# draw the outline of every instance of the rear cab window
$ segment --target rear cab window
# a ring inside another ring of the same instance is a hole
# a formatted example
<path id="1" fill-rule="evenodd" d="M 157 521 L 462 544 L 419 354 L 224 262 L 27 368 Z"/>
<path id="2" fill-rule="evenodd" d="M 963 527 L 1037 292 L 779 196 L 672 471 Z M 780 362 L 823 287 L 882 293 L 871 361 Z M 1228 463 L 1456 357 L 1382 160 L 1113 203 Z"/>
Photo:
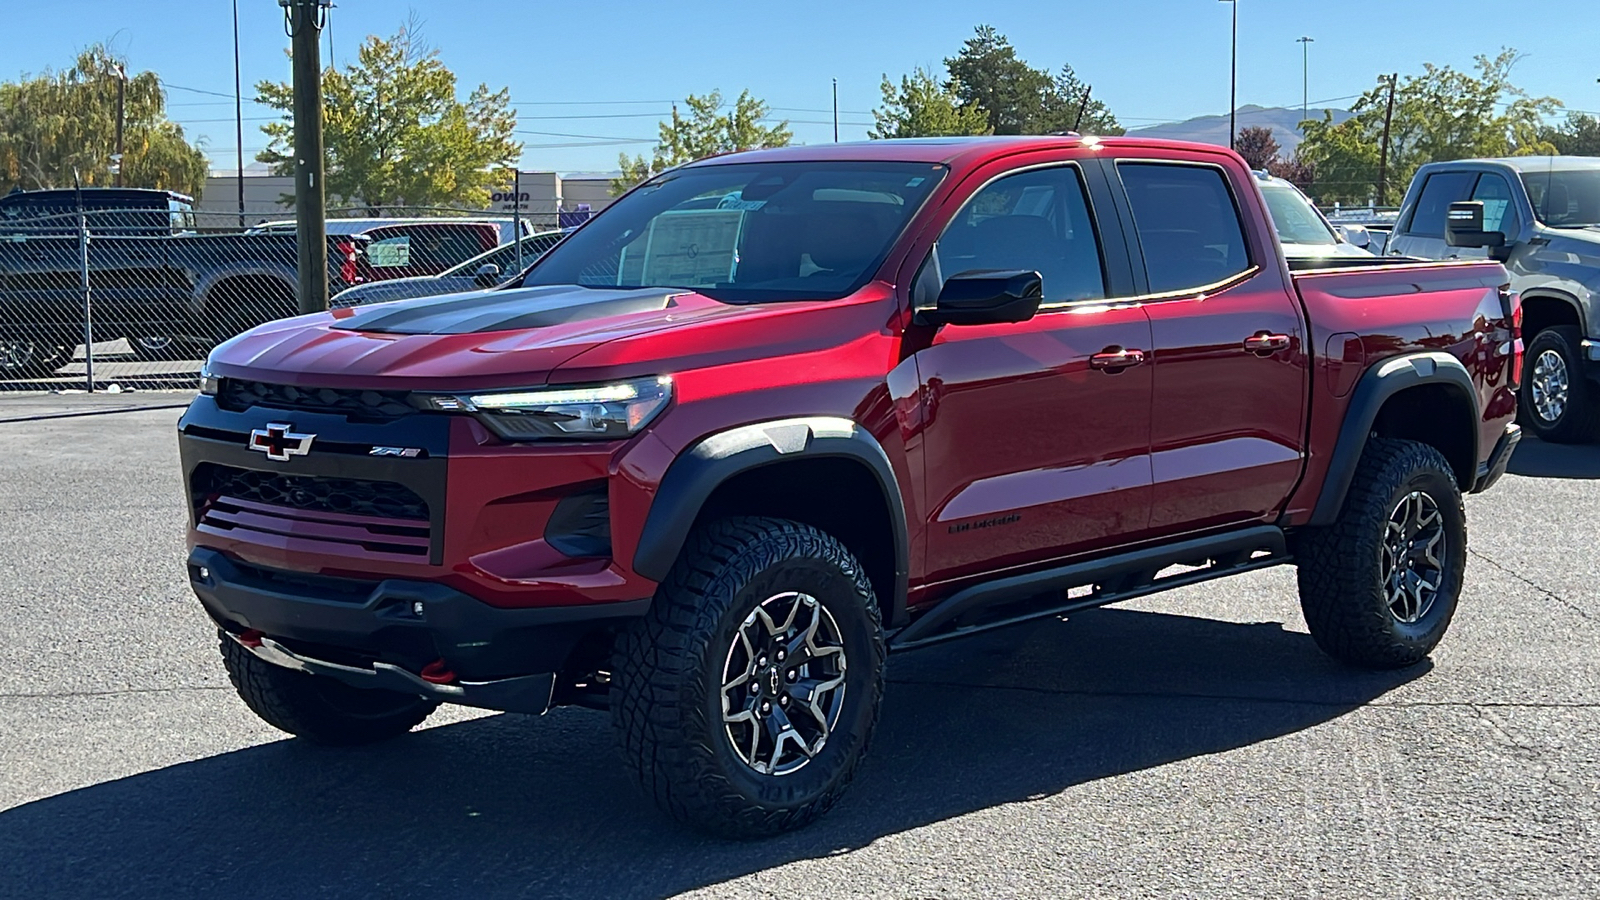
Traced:
<path id="1" fill-rule="evenodd" d="M 1222 170 L 1214 166 L 1148 162 L 1119 162 L 1116 167 L 1133 213 L 1134 227 L 1143 255 L 1150 294 L 1180 293 L 1219 284 L 1249 271 L 1252 264 L 1236 202 Z"/>

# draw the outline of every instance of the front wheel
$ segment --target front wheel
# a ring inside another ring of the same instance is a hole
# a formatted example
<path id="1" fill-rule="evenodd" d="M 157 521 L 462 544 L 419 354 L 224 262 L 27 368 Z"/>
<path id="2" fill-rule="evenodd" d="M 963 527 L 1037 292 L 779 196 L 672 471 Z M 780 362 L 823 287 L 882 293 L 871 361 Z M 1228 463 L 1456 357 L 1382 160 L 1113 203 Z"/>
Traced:
<path id="1" fill-rule="evenodd" d="M 1311 636 L 1323 651 L 1346 664 L 1369 669 L 1396 669 L 1422 661 L 1442 639 L 1454 614 L 1463 581 L 1466 558 L 1465 513 L 1452 469 L 1437 448 L 1415 441 L 1374 438 L 1364 451 L 1337 522 L 1329 527 L 1308 529 L 1297 537 L 1298 580 L 1302 607 Z"/>
<path id="2" fill-rule="evenodd" d="M 742 517 L 720 520 L 695 532 L 657 594 L 650 612 L 619 635 L 614 652 L 611 708 L 625 757 L 643 788 L 674 818 L 724 836 L 752 838 L 798 828 L 823 815 L 842 796 L 868 746 L 881 704 L 885 650 L 876 599 L 860 564 L 836 538 L 804 524 L 772 518 Z"/>
<path id="3" fill-rule="evenodd" d="M 421 723 L 439 704 L 427 698 L 388 690 L 356 688 L 328 678 L 283 668 L 260 659 L 225 634 L 219 634 L 224 663 L 236 691 L 250 709 L 271 726 L 318 744 L 349 746 L 370 743 L 402 735 Z"/>
<path id="4" fill-rule="evenodd" d="M 1600 396 L 1584 375 L 1581 331 L 1575 326 L 1556 326 L 1542 330 L 1533 338 L 1526 351 L 1520 396 L 1521 414 L 1518 418 L 1530 432 L 1542 440 L 1557 443 L 1585 443 L 1600 439 Z"/>

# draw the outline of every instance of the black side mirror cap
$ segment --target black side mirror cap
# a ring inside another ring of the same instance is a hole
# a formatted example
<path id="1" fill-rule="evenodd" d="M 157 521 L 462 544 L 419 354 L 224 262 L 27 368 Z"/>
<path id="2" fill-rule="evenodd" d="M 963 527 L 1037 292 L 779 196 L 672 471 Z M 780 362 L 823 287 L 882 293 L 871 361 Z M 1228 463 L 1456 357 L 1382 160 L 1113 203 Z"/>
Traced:
<path id="1" fill-rule="evenodd" d="M 1042 302 L 1042 277 L 1037 271 L 1019 270 L 973 270 L 956 274 L 945 281 L 934 308 L 920 312 L 917 317 L 922 323 L 932 325 L 976 325 L 1026 322 L 1036 314 Z"/>
<path id="2" fill-rule="evenodd" d="M 1504 247 L 1507 243 L 1507 236 L 1500 231 L 1484 231 L 1484 205 L 1482 201 L 1458 201 L 1450 204 L 1447 214 L 1446 227 L 1446 244 L 1453 247 L 1486 248 Z"/>
<path id="3" fill-rule="evenodd" d="M 489 287 L 498 283 L 501 272 L 500 266 L 492 263 L 485 263 L 476 270 L 474 277 L 475 284 L 484 287 Z"/>

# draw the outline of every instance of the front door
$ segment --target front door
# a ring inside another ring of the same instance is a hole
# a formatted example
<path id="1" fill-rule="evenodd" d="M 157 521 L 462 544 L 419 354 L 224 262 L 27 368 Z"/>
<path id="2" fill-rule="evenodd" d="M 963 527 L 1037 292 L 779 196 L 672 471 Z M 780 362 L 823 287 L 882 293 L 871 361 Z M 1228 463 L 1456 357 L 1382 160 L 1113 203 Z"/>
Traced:
<path id="1" fill-rule="evenodd" d="M 1299 302 L 1280 270 L 1269 239 L 1259 232 L 1253 249 L 1226 172 L 1222 167 L 1150 162 L 1120 162 L 1115 166 L 1127 197 L 1146 275 L 1153 344 L 1152 465 L 1154 492 L 1151 528 L 1164 535 L 1273 517 L 1292 490 L 1302 470 L 1308 363 Z"/>
<path id="2" fill-rule="evenodd" d="M 1140 306 L 1106 301 L 1105 265 L 1081 170 L 1073 165 L 1059 164 L 998 178 L 973 195 L 944 230 L 929 262 L 939 278 L 980 269 L 1029 269 L 1041 273 L 1045 300 L 1039 314 L 1026 323 L 943 327 L 916 356 L 925 412 L 923 439 L 927 521 L 926 568 L 929 579 L 941 580 L 1107 546 L 1145 531 L 1150 513 L 1149 441 L 1151 381 L 1149 320 Z"/>

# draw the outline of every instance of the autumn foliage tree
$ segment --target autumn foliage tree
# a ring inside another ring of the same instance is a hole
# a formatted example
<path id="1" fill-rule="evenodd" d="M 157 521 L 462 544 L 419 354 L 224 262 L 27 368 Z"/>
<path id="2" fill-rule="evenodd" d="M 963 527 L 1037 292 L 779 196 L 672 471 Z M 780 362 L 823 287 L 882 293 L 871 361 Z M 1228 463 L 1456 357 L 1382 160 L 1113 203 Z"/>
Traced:
<path id="1" fill-rule="evenodd" d="M 509 91 L 480 84 L 464 100 L 458 99 L 456 76 L 441 62 L 438 52 L 423 42 L 413 19 L 389 39 L 370 36 L 360 45 L 356 62 L 342 71 L 329 68 L 323 74 L 326 192 L 337 204 L 358 204 L 376 212 L 384 208 L 459 206 L 479 208 L 488 205 L 493 188 L 506 182 L 505 172 L 518 161 L 523 145 L 514 139 L 516 112 L 509 107 Z M 293 173 L 292 87 L 288 84 L 263 81 L 256 86 L 262 102 L 284 113 L 283 120 L 262 126 L 272 143 L 256 157 L 279 174 Z"/>
<path id="2" fill-rule="evenodd" d="M 116 150 L 117 86 L 124 77 L 124 155 L 121 165 L 124 186 L 173 190 L 198 197 L 209 171 L 203 149 L 187 140 L 181 127 L 167 118 L 165 98 L 158 75 L 148 71 L 127 75 L 127 60 L 99 44 L 83 50 L 72 67 L 0 84 L 0 193 L 16 186 L 25 189 L 114 185 L 113 156 Z"/>

